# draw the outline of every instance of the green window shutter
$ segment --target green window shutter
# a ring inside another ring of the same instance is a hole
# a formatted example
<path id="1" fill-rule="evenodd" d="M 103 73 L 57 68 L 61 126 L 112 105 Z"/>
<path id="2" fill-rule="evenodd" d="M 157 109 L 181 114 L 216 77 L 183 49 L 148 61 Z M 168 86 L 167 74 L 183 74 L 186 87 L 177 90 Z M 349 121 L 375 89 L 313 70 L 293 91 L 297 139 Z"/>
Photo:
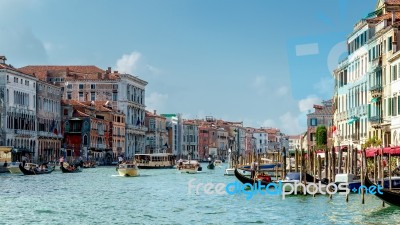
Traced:
<path id="1" fill-rule="evenodd" d="M 399 116 L 400 114 L 400 97 L 398 97 L 397 100 L 397 110 Z"/>
<path id="2" fill-rule="evenodd" d="M 388 101 L 388 116 L 391 116 L 392 114 L 392 98 L 389 98 Z"/>
<path id="3" fill-rule="evenodd" d="M 368 104 L 368 118 L 372 117 L 371 116 L 371 104 Z"/>

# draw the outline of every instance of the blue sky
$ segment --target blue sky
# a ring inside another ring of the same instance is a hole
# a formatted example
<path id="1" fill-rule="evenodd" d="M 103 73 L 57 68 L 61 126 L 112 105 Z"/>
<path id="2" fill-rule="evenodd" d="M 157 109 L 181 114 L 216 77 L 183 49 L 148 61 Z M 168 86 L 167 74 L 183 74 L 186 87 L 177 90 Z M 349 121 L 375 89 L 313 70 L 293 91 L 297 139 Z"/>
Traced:
<path id="1" fill-rule="evenodd" d="M 330 72 L 344 52 L 344 43 L 354 24 L 374 10 L 376 1 L 352 0 L 267 1 L 221 0 L 84 0 L 53 1 L 49 0 L 0 0 L 0 55 L 6 55 L 9 63 L 16 67 L 31 65 L 95 65 L 105 70 L 109 65 L 115 70 L 134 74 L 149 82 L 146 91 L 146 103 L 148 110 L 156 109 L 158 113 L 181 113 L 187 118 L 203 118 L 207 116 L 233 121 L 243 121 L 244 125 L 255 127 L 268 126 L 280 128 L 287 134 L 298 134 L 306 129 L 306 114 L 313 104 L 332 97 L 333 83 Z"/>

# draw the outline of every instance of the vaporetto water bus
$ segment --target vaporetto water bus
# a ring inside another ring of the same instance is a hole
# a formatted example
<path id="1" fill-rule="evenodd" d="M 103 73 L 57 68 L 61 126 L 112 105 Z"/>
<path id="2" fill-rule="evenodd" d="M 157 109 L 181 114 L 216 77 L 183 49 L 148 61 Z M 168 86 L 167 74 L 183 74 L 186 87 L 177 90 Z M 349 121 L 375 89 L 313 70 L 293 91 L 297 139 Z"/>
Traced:
<path id="1" fill-rule="evenodd" d="M 175 156 L 171 154 L 165 153 L 155 153 L 153 154 L 136 154 L 135 157 L 136 165 L 141 169 L 169 169 L 174 167 L 175 165 Z"/>

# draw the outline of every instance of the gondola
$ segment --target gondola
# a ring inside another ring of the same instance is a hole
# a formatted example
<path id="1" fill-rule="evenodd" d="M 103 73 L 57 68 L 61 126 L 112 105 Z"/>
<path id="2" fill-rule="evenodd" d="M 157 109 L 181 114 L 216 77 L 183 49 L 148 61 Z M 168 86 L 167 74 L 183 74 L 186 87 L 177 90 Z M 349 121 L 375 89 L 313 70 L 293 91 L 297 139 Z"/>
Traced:
<path id="1" fill-rule="evenodd" d="M 234 172 L 236 178 L 241 182 L 244 184 L 247 183 L 253 185 L 254 185 L 254 183 L 258 184 L 258 180 L 254 181 L 254 179 L 252 178 L 247 177 L 238 172 L 238 171 L 236 168 Z M 272 182 L 270 181 L 260 180 L 261 184 L 263 185 L 267 185 Z"/>
<path id="2" fill-rule="evenodd" d="M 25 169 L 22 165 L 22 163 L 20 163 L 19 166 L 19 168 L 24 175 L 36 175 L 47 174 L 51 173 L 54 169 L 54 167 L 48 168 L 44 170 L 38 171 L 34 170 L 36 169 L 30 170 Z"/>
<path id="3" fill-rule="evenodd" d="M 210 162 L 207 166 L 208 169 L 214 169 L 215 167 L 214 163 L 212 162 Z"/>
<path id="4" fill-rule="evenodd" d="M 378 193 L 376 189 L 375 188 L 376 193 L 375 196 L 376 196 L 385 202 L 391 205 L 400 206 L 400 193 L 399 191 L 391 190 L 384 188 L 385 189 L 381 189 L 382 194 Z M 368 189 L 371 186 L 377 186 L 371 182 L 367 175 L 365 178 L 365 185 Z"/>
<path id="5" fill-rule="evenodd" d="M 77 167 L 73 170 L 68 169 L 63 166 L 60 166 L 60 168 L 62 171 L 62 173 L 75 173 L 80 172 L 82 171 L 78 168 L 80 167 Z"/>

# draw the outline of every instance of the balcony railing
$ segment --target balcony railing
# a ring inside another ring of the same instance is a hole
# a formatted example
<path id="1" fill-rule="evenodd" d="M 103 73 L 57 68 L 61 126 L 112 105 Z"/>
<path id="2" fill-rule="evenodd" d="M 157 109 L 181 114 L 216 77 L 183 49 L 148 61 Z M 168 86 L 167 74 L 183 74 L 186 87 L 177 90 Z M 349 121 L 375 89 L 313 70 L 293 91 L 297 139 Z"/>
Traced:
<path id="1" fill-rule="evenodd" d="M 381 123 L 382 119 L 381 116 L 371 116 L 370 118 L 369 116 L 369 121 L 372 123 Z"/>
<path id="2" fill-rule="evenodd" d="M 97 144 L 97 149 L 105 149 L 105 144 Z"/>

